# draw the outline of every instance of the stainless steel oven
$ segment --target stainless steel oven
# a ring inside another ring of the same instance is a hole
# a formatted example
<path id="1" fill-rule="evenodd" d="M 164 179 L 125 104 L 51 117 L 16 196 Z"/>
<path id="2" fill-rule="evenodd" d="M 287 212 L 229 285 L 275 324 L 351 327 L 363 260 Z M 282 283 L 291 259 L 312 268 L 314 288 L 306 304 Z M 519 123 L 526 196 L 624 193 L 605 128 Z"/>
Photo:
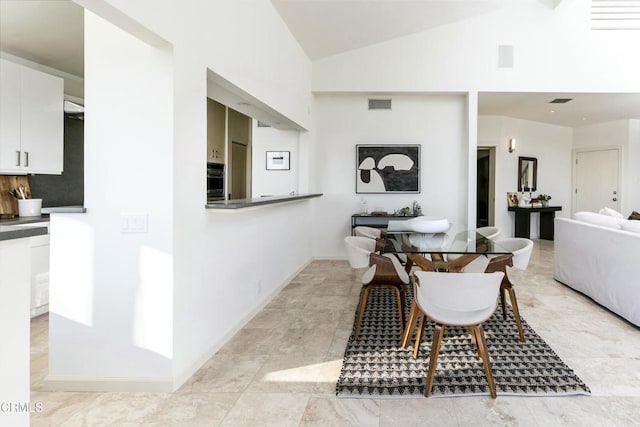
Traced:
<path id="1" fill-rule="evenodd" d="M 209 162 L 207 164 L 207 200 L 210 201 L 220 200 L 224 200 L 224 164 Z"/>

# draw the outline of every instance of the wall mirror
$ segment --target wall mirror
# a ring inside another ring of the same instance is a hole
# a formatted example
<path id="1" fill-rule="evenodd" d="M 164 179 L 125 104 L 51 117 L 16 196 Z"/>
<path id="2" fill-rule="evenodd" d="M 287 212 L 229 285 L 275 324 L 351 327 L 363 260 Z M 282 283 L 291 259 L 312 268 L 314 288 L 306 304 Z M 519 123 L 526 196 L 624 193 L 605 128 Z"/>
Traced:
<path id="1" fill-rule="evenodd" d="M 537 158 L 529 157 L 519 157 L 518 170 L 518 191 L 523 192 L 531 192 L 536 191 L 537 181 Z"/>

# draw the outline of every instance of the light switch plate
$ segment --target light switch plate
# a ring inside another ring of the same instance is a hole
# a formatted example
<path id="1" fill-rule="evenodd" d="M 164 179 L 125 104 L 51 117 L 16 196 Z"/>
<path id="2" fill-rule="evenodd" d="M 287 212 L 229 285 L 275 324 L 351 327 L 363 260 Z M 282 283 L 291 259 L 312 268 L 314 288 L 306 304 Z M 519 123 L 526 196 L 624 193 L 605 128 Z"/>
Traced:
<path id="1" fill-rule="evenodd" d="M 148 213 L 122 213 L 121 218 L 120 233 L 148 233 Z"/>

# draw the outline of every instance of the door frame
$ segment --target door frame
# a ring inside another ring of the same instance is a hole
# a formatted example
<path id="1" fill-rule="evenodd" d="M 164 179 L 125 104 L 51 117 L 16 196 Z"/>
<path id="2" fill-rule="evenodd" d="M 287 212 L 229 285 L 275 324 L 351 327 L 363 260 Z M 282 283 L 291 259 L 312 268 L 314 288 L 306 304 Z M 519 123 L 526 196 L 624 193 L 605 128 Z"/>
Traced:
<path id="1" fill-rule="evenodd" d="M 496 146 L 481 146 L 477 146 L 476 151 L 489 151 L 489 176 L 488 207 L 488 226 L 495 226 L 495 215 L 496 209 L 495 190 L 496 184 L 495 180 L 496 172 Z M 476 193 L 477 191 L 477 169 L 476 171 Z M 476 213 L 476 222 L 477 220 L 477 211 Z"/>
<path id="2" fill-rule="evenodd" d="M 577 158 L 579 153 L 592 152 L 610 150 L 617 150 L 618 154 L 618 165 L 617 188 L 618 207 L 621 211 L 624 205 L 623 203 L 624 189 L 622 188 L 623 166 L 623 155 L 624 147 L 619 145 L 616 146 L 606 146 L 588 147 L 574 148 L 572 151 L 572 188 L 571 192 L 572 196 L 571 211 L 571 215 L 576 214 L 577 198 Z"/>

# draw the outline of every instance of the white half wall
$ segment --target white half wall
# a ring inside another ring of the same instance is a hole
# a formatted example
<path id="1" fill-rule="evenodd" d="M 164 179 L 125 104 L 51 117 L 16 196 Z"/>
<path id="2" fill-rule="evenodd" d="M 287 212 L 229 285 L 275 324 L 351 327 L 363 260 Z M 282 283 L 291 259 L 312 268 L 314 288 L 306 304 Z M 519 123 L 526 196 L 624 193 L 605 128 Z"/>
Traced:
<path id="1" fill-rule="evenodd" d="M 392 110 L 368 110 L 368 97 L 363 95 L 322 95 L 316 97 L 315 148 L 313 163 L 318 189 L 324 196 L 316 202 L 316 220 L 314 224 L 314 256 L 324 258 L 346 257 L 342 238 L 351 234 L 350 221 L 351 215 L 360 211 L 361 200 L 365 199 L 370 210 L 383 210 L 390 212 L 411 205 L 415 199 L 421 204 L 424 214 L 447 218 L 452 222 L 467 223 L 467 178 L 468 172 L 466 132 L 466 97 L 462 95 L 436 96 L 392 96 Z M 421 194 L 399 194 L 363 195 L 355 193 L 356 173 L 356 144 L 421 144 Z"/>
<path id="2" fill-rule="evenodd" d="M 58 247 L 68 251 L 69 258 L 52 258 L 52 286 L 66 295 L 60 299 L 51 323 L 52 351 L 50 383 L 79 385 L 85 379 L 86 388 L 105 389 L 96 383 L 107 376 L 118 379 L 109 386 L 114 390 L 176 390 L 311 258 L 312 200 L 225 215 L 206 210 L 206 116 L 207 70 L 211 70 L 273 111 L 304 127 L 310 120 L 311 64 L 269 1 L 249 2 L 195 0 L 187 6 L 171 0 L 148 1 L 80 0 L 86 8 L 100 12 L 123 28 L 135 27 L 151 45 L 158 39 L 160 47 L 151 47 L 88 13 L 86 28 L 85 198 L 88 214 L 54 219 L 51 224 L 59 229 Z M 149 232 L 145 234 L 120 234 L 120 212 L 147 213 Z M 156 320 L 155 324 L 143 323 L 142 338 L 137 337 L 139 302 L 158 302 L 144 305 L 143 321 Z M 143 273 L 151 264 L 158 270 L 149 287 Z M 76 269 L 74 259 L 86 261 L 86 267 Z M 154 340 L 161 340 L 162 347 L 156 349 Z M 163 46 L 173 50 L 163 53 Z"/>
<path id="3" fill-rule="evenodd" d="M 533 195 L 544 193 L 552 196 L 551 206 L 562 206 L 562 211 L 555 212 L 557 217 L 569 217 L 571 212 L 571 154 L 573 130 L 570 128 L 501 116 L 478 116 L 478 147 L 496 147 L 495 225 L 501 229 L 503 237 L 514 236 L 514 213 L 507 210 L 508 206 L 506 192 L 517 192 L 518 157 L 534 157 L 538 159 L 537 174 L 537 190 Z M 539 217 L 534 213 L 531 217 L 530 232 L 532 238 L 539 238 Z M 508 142 L 510 138 L 517 138 L 517 148 L 512 154 L 508 150 Z"/>
<path id="4" fill-rule="evenodd" d="M 85 205 L 88 214 L 51 216 L 50 332 L 48 387 L 55 388 L 61 382 L 83 390 L 82 383 L 118 380 L 123 382 L 164 381 L 164 390 L 170 390 L 173 352 L 173 211 L 173 79 L 171 51 L 154 48 L 87 11 L 85 15 Z M 130 214 L 141 215 L 148 231 L 136 233 L 124 232 Z"/>

